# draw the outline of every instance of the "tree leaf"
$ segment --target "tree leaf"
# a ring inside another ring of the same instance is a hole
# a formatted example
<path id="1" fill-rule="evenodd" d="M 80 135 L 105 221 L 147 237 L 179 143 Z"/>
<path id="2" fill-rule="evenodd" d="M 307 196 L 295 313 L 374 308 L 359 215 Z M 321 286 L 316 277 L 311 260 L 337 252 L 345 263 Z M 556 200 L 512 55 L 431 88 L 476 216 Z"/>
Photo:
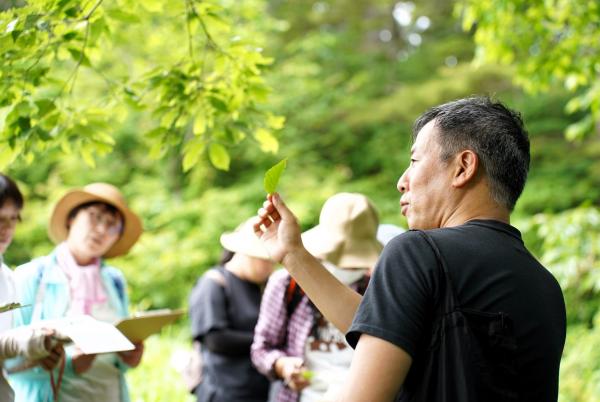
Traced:
<path id="1" fill-rule="evenodd" d="M 9 146 L 4 145 L 0 145 L 0 169 L 5 170 L 9 165 L 15 161 L 17 157 L 21 154 L 21 149 L 15 149 Z"/>
<path id="2" fill-rule="evenodd" d="M 287 158 L 285 158 L 272 167 L 265 173 L 264 180 L 264 188 L 267 193 L 271 194 L 275 192 L 280 178 L 287 165 Z"/>
<path id="3" fill-rule="evenodd" d="M 78 49 L 72 48 L 67 48 L 68 52 L 70 53 L 73 60 L 78 63 L 81 62 L 82 65 L 89 67 L 91 66 L 91 64 L 87 56 Z"/>
<path id="4" fill-rule="evenodd" d="M 203 118 L 203 116 L 196 116 L 194 120 L 193 129 L 193 133 L 195 136 L 199 136 L 205 133 L 206 131 L 206 119 Z"/>
<path id="5" fill-rule="evenodd" d="M 109 10 L 108 9 L 107 13 L 109 17 L 115 20 L 116 20 L 127 23 L 137 23 L 141 21 L 139 16 L 135 14 L 124 11 L 121 9 L 117 8 L 113 8 Z"/>
<path id="6" fill-rule="evenodd" d="M 39 110 L 38 113 L 38 118 L 44 117 L 46 115 L 50 112 L 56 109 L 56 106 L 53 100 L 49 99 L 40 99 L 36 101 L 35 102 Z"/>
<path id="7" fill-rule="evenodd" d="M 82 146 L 80 150 L 80 154 L 84 162 L 91 168 L 95 168 L 96 164 L 95 159 L 93 155 L 91 147 L 87 146 Z"/>
<path id="8" fill-rule="evenodd" d="M 230 163 L 230 158 L 229 154 L 223 145 L 216 143 L 212 143 L 209 148 L 209 158 L 211 162 L 216 168 L 221 170 L 228 171 Z"/>
<path id="9" fill-rule="evenodd" d="M 269 152 L 276 153 L 279 148 L 279 144 L 277 140 L 270 131 L 263 128 L 258 128 L 255 133 L 255 137 L 260 144 L 260 147 L 263 152 Z"/>
<path id="10" fill-rule="evenodd" d="M 196 165 L 201 155 L 204 151 L 205 144 L 202 140 L 198 138 L 194 138 L 185 144 L 183 152 L 184 155 L 182 163 L 182 167 L 184 172 L 188 171 L 195 165 Z"/>
<path id="11" fill-rule="evenodd" d="M 216 109 L 222 112 L 228 112 L 228 109 L 227 105 L 224 101 L 219 98 L 215 96 L 208 96 L 208 99 L 212 106 Z"/>
<path id="12" fill-rule="evenodd" d="M 267 117 L 267 125 L 274 130 L 279 130 L 283 128 L 285 123 L 285 117 L 283 116 L 277 116 L 272 114 L 268 114 Z"/>

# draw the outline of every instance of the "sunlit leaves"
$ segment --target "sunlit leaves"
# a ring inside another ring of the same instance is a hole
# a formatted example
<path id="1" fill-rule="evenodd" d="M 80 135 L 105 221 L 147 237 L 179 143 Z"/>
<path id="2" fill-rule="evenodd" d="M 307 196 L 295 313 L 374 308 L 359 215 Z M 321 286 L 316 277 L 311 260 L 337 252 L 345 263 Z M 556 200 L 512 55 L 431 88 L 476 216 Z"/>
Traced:
<path id="1" fill-rule="evenodd" d="M 209 149 L 209 157 L 212 164 L 218 169 L 227 171 L 229 169 L 230 161 L 230 157 L 228 153 L 226 148 L 222 145 L 217 143 L 211 143 Z"/>
<path id="2" fill-rule="evenodd" d="M 271 132 L 263 128 L 258 128 L 255 133 L 255 139 L 259 142 L 261 150 L 268 152 L 277 153 L 279 146 L 278 142 Z"/>
<path id="3" fill-rule="evenodd" d="M 127 12 L 120 8 L 112 8 L 106 11 L 108 17 L 122 22 L 129 23 L 138 23 L 142 21 L 139 16 L 133 13 Z"/>
<path id="4" fill-rule="evenodd" d="M 578 91 L 578 97 L 588 98 L 588 102 L 580 102 L 578 107 L 570 106 L 569 111 L 584 111 L 591 117 L 585 117 L 566 131 L 568 139 L 580 139 L 594 130 L 594 122 L 600 121 L 600 93 L 596 84 L 600 66 L 600 30 L 598 26 L 600 11 L 600 4 L 596 1 L 578 1 L 564 0 L 537 2 L 522 0 L 495 1 L 491 0 L 463 0 L 458 3 L 457 12 L 462 18 L 463 26 L 466 30 L 475 29 L 474 37 L 478 47 L 476 54 L 476 64 L 489 61 L 516 66 L 516 82 L 528 91 L 535 93 L 545 91 L 558 84 L 573 92 Z"/>
<path id="5" fill-rule="evenodd" d="M 0 55 L 6 62 L 0 66 L 0 107 L 9 107 L 4 124 L 0 129 L 0 138 L 13 149 L 19 146 L 35 154 L 52 147 L 80 153 L 90 166 L 95 156 L 110 151 L 111 144 L 100 137 L 115 129 L 123 114 L 147 114 L 139 134 L 147 134 L 150 157 L 162 157 L 168 148 L 176 148 L 183 154 L 182 168 L 189 171 L 208 151 L 208 160 L 217 168 L 227 170 L 230 163 L 228 148 L 259 132 L 259 147 L 270 152 L 278 150 L 276 132 L 283 127 L 283 119 L 263 112 L 259 106 L 266 101 L 269 90 L 262 77 L 264 68 L 273 60 L 263 55 L 258 43 L 249 34 L 247 39 L 241 34 L 253 31 L 232 23 L 238 9 L 230 9 L 211 1 L 187 0 L 165 7 L 162 1 L 152 0 L 141 3 L 131 0 L 87 2 L 38 0 L 28 2 L 26 6 L 5 11 L 0 19 Z M 89 109 L 101 108 L 112 121 L 108 125 L 98 124 L 87 116 Z M 77 132 L 80 127 L 86 127 L 86 135 Z"/>
<path id="6" fill-rule="evenodd" d="M 203 141 L 198 138 L 194 138 L 186 143 L 184 150 L 184 155 L 182 163 L 182 167 L 184 171 L 190 170 L 199 160 L 204 151 L 205 145 Z M 227 167 L 229 164 L 227 162 Z"/>
<path id="7" fill-rule="evenodd" d="M 540 244 L 536 246 L 541 252 L 541 260 L 549 268 L 560 283 L 566 295 L 570 319 L 586 322 L 591 318 L 600 306 L 598 302 L 590 303 L 591 299 L 600 301 L 600 272 L 597 268 L 600 263 L 600 211 L 596 208 L 583 206 L 558 214 L 539 214 L 532 218 L 523 229 L 529 236 L 534 235 Z"/>

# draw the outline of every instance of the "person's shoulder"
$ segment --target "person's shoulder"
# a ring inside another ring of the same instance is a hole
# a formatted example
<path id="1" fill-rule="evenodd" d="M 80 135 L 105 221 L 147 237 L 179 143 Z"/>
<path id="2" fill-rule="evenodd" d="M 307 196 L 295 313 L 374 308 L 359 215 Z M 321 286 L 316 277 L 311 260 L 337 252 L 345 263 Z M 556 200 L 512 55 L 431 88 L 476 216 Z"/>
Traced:
<path id="1" fill-rule="evenodd" d="M 102 270 L 103 270 L 111 276 L 113 277 L 117 277 L 123 279 L 125 278 L 123 273 L 122 270 L 116 267 L 111 265 L 104 262 L 102 264 Z"/>
<path id="2" fill-rule="evenodd" d="M 291 277 L 285 268 L 281 268 L 274 271 L 270 276 L 266 284 L 263 295 L 263 299 L 279 299 L 283 300 L 281 295 L 285 293 L 287 288 L 290 283 Z"/>
<path id="3" fill-rule="evenodd" d="M 10 288 L 15 286 L 15 280 L 13 271 L 7 266 L 3 263 L 1 264 L 0 265 L 0 289 L 3 289 L 3 291 L 6 291 L 6 287 Z"/>
<path id="4" fill-rule="evenodd" d="M 207 270 L 202 276 L 202 280 L 207 280 L 222 287 L 227 286 L 227 277 L 232 274 L 228 271 L 222 267 L 216 266 L 218 267 L 213 267 Z"/>
<path id="5" fill-rule="evenodd" d="M 412 229 L 404 232 L 396 236 L 389 241 L 389 244 L 393 244 L 409 242 L 418 241 L 418 240 L 423 238 L 423 231 L 419 230 Z"/>
<path id="6" fill-rule="evenodd" d="M 287 283 L 290 279 L 290 275 L 287 271 L 287 270 L 283 268 L 275 270 L 269 277 L 269 282 L 273 284 Z"/>
<path id="7" fill-rule="evenodd" d="M 6 264 L 2 263 L 0 266 L 0 274 L 8 276 L 10 276 L 12 275 L 12 271 Z"/>
<path id="8" fill-rule="evenodd" d="M 384 248 L 383 254 L 389 254 L 404 253 L 408 250 L 409 251 L 416 249 L 414 248 L 421 249 L 427 246 L 427 242 L 425 232 L 418 230 L 409 230 L 395 237 L 391 240 L 388 243 Z"/>
<path id="9" fill-rule="evenodd" d="M 399 275 L 401 270 L 403 272 L 410 271 L 431 271 L 436 265 L 436 256 L 433 248 L 425 232 L 418 230 L 410 230 L 399 235 L 386 244 L 376 267 L 376 271 L 382 268 L 391 275 Z M 397 269 L 402 266 L 402 270 Z"/>
<path id="10" fill-rule="evenodd" d="M 52 262 L 51 255 L 44 255 L 46 256 L 37 257 L 25 263 L 20 265 L 15 269 L 14 273 L 19 276 L 38 275 L 41 270 L 51 265 Z"/>
<path id="11" fill-rule="evenodd" d="M 228 272 L 224 267 L 220 266 L 213 266 L 202 273 L 197 280 L 194 289 L 204 288 L 209 287 L 209 288 L 216 287 L 226 287 L 229 281 L 227 280 Z"/>

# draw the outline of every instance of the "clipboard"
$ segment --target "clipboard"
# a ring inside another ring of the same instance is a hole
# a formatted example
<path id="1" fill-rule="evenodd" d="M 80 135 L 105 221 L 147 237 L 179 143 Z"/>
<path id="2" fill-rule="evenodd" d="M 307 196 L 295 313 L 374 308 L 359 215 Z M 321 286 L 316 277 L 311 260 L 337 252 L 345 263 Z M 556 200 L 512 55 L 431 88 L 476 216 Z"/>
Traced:
<path id="1" fill-rule="evenodd" d="M 129 318 L 124 319 L 115 324 L 116 328 L 120 331 L 132 342 L 139 342 L 144 340 L 151 335 L 159 332 L 163 327 L 172 323 L 184 314 L 184 310 L 180 309 L 175 310 L 165 309 L 154 310 L 138 313 Z"/>
<path id="2" fill-rule="evenodd" d="M 64 343 L 74 343 L 85 354 L 91 354 L 108 353 L 133 350 L 135 346 L 119 331 L 110 323 L 97 320 L 88 315 L 82 315 L 49 320 L 38 321 L 31 327 L 55 329 L 59 335 L 56 339 Z"/>
<path id="3" fill-rule="evenodd" d="M 125 336 L 110 323 L 100 321 L 88 316 L 82 315 L 55 319 L 38 321 L 29 326 L 18 327 L 15 329 L 40 328 L 55 329 L 58 333 L 52 336 L 54 342 L 66 344 L 73 344 L 77 347 L 85 354 L 94 354 L 109 353 L 132 350 L 136 348 Z M 39 365 L 39 360 L 23 360 L 14 365 L 9 365 L 6 369 L 8 373 L 15 373 L 28 370 Z"/>

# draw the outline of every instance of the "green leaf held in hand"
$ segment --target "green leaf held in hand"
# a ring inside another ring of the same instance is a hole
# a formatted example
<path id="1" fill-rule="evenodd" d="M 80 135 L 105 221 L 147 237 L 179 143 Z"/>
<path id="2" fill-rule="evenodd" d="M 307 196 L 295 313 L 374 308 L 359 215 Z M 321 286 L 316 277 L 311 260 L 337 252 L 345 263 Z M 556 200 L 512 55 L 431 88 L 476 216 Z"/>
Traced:
<path id="1" fill-rule="evenodd" d="M 264 182 L 264 188 L 267 193 L 271 194 L 275 192 L 281 175 L 285 169 L 287 164 L 287 158 L 285 158 L 272 167 L 265 173 Z"/>
<path id="2" fill-rule="evenodd" d="M 311 381 L 314 376 L 314 372 L 310 370 L 303 370 L 302 373 L 302 375 L 306 380 Z"/>

